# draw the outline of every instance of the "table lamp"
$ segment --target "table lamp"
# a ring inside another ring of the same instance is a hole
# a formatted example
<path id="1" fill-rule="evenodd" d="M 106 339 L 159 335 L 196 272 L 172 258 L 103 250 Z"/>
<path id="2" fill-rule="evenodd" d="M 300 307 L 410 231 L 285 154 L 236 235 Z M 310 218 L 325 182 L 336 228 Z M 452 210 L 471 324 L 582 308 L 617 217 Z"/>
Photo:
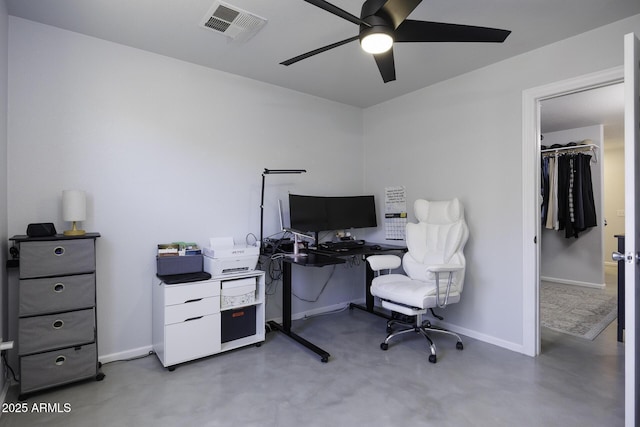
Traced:
<path id="1" fill-rule="evenodd" d="M 72 229 L 64 231 L 64 235 L 71 236 L 80 236 L 85 234 L 85 231 L 77 229 L 76 222 L 83 221 L 86 219 L 86 196 L 83 190 L 64 190 L 62 196 L 63 220 L 66 221 L 72 222 Z"/>

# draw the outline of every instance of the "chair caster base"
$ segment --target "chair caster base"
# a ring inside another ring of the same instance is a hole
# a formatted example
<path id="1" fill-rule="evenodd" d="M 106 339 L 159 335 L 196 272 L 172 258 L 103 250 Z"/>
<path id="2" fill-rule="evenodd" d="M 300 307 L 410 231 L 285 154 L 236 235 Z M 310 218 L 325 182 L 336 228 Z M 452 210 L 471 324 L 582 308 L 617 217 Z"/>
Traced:
<path id="1" fill-rule="evenodd" d="M 430 354 L 428 359 L 429 361 L 430 362 L 435 364 L 437 362 L 437 358 L 436 355 L 432 354 Z"/>
<path id="2" fill-rule="evenodd" d="M 380 344 L 380 348 L 385 351 L 388 350 L 388 346 L 389 347 L 387 343 L 384 342 Z"/>
<path id="3" fill-rule="evenodd" d="M 456 344 L 456 349 L 461 350 L 463 350 L 464 347 L 462 342 L 458 341 Z"/>

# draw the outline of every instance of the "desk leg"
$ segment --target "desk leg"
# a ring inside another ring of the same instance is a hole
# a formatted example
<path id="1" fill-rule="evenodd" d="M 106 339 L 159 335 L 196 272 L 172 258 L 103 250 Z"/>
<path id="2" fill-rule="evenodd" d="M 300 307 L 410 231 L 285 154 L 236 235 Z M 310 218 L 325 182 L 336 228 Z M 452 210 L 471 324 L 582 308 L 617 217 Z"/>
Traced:
<path id="1" fill-rule="evenodd" d="M 291 277 L 291 263 L 287 262 L 283 262 L 283 321 L 282 325 L 274 321 L 267 322 L 270 327 L 283 333 L 292 339 L 308 348 L 320 356 L 323 363 L 327 363 L 330 356 L 329 353 L 291 331 L 292 292 Z"/>
<path id="2" fill-rule="evenodd" d="M 374 272 L 371 268 L 369 264 L 365 261 L 365 268 L 366 272 L 365 281 L 365 306 L 359 305 L 361 304 L 350 303 L 350 309 L 356 308 L 388 319 L 392 318 L 388 315 L 379 311 L 375 310 L 374 305 L 374 296 L 372 295 L 370 290 L 372 281 L 375 276 Z"/>
<path id="3" fill-rule="evenodd" d="M 292 267 L 291 263 L 283 262 L 283 296 L 283 305 L 282 309 L 283 313 L 283 327 L 285 332 L 289 334 L 291 329 L 292 315 L 292 282 L 291 280 L 292 276 L 291 271 Z"/>
<path id="4" fill-rule="evenodd" d="M 371 268 L 368 262 L 365 262 L 366 266 L 366 295 L 365 294 L 366 300 L 366 307 L 367 311 L 372 312 L 374 311 L 374 297 L 371 293 L 371 284 L 373 280 L 374 276 L 374 272 Z"/>

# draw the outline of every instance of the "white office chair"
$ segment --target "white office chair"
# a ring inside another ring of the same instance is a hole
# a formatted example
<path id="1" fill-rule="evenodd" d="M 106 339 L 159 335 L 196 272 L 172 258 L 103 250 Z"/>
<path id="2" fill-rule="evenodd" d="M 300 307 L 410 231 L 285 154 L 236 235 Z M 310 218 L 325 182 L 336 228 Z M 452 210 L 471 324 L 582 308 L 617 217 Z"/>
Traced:
<path id="1" fill-rule="evenodd" d="M 433 363 L 437 361 L 436 348 L 428 333 L 435 332 L 451 335 L 457 339 L 456 348 L 462 351 L 463 345 L 459 336 L 453 332 L 434 326 L 427 320 L 422 320 L 428 309 L 436 318 L 443 319 L 433 312 L 433 308 L 442 308 L 459 301 L 463 288 L 465 268 L 465 259 L 463 249 L 468 238 L 468 229 L 464 218 L 463 207 L 457 199 L 446 201 L 429 201 L 420 199 L 415 201 L 414 208 L 418 223 L 407 223 L 406 228 L 406 241 L 408 252 L 401 258 L 394 255 L 377 255 L 366 258 L 376 275 L 372 282 L 371 294 L 381 299 L 382 307 L 392 310 L 392 319 L 387 324 L 387 330 L 389 334 L 380 346 L 387 351 L 389 342 L 393 337 L 410 332 L 420 332 L 430 343 L 429 361 Z M 407 328 L 393 332 L 392 326 L 397 323 L 406 324 Z M 391 270 L 398 268 L 402 264 L 405 274 L 392 274 Z"/>

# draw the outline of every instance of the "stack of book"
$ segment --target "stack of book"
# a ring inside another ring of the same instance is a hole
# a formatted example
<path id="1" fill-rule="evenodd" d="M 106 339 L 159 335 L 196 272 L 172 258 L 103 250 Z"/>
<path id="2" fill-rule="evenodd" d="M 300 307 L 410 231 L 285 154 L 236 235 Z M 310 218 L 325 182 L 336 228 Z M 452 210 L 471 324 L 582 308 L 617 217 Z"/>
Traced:
<path id="1" fill-rule="evenodd" d="M 174 256 L 182 256 L 201 255 L 202 253 L 201 249 L 199 249 L 197 243 L 177 242 L 166 244 L 158 244 L 158 250 L 157 254 L 159 257 Z"/>

